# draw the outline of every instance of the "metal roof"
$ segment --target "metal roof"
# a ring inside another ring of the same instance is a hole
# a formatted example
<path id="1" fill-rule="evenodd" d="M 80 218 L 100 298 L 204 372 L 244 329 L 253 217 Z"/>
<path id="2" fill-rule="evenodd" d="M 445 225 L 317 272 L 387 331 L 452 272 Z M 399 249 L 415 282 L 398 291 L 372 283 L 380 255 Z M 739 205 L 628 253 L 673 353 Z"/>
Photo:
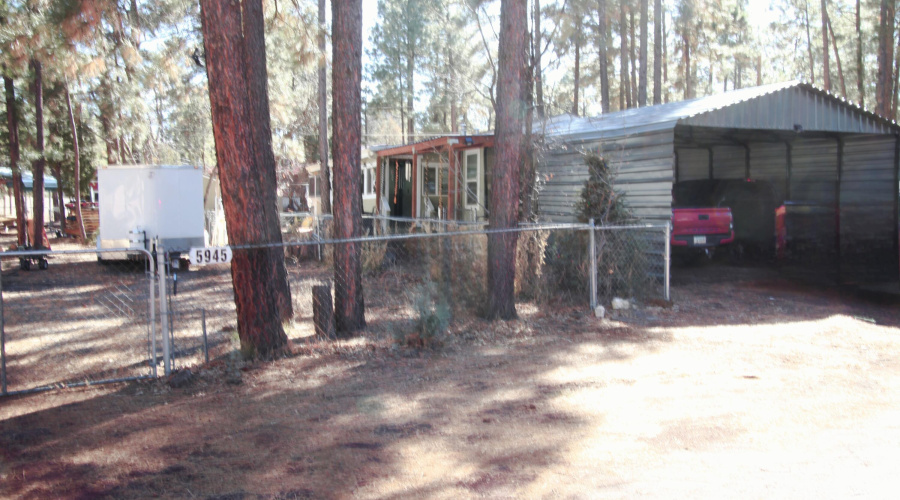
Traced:
<path id="1" fill-rule="evenodd" d="M 558 140 L 577 142 L 614 138 L 670 129 L 678 125 L 688 125 L 724 128 L 782 130 L 800 130 L 857 133 L 900 134 L 900 126 L 853 103 L 809 84 L 793 81 L 742 89 L 694 99 L 620 111 L 592 117 L 558 116 L 547 120 L 544 124 L 546 138 L 551 141 Z"/>
<path id="2" fill-rule="evenodd" d="M 33 187 L 33 176 L 31 172 L 20 169 L 23 184 L 26 190 L 31 190 Z M 56 190 L 58 186 L 57 181 L 54 177 L 44 174 L 44 187 L 48 190 Z M 5 179 L 12 179 L 12 170 L 8 167 L 0 167 L 0 178 Z"/>

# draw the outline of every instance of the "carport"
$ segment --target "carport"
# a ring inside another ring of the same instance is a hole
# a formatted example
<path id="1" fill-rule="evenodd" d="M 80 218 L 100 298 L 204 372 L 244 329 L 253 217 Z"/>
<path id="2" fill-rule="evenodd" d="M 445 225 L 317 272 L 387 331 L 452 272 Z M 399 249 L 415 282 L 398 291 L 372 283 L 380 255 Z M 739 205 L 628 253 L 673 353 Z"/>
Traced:
<path id="1" fill-rule="evenodd" d="M 545 183 L 540 196 L 540 210 L 547 220 L 572 220 L 571 208 L 587 175 L 581 155 L 586 151 L 601 152 L 619 174 L 615 183 L 639 218 L 655 221 L 671 220 L 672 183 L 691 179 L 752 179 L 770 182 L 787 207 L 792 261 L 845 284 L 900 281 L 898 241 L 898 138 L 900 126 L 809 84 L 792 82 L 739 90 L 709 97 L 611 113 L 595 118 L 556 117 L 545 125 L 545 139 L 549 147 L 538 167 Z"/>

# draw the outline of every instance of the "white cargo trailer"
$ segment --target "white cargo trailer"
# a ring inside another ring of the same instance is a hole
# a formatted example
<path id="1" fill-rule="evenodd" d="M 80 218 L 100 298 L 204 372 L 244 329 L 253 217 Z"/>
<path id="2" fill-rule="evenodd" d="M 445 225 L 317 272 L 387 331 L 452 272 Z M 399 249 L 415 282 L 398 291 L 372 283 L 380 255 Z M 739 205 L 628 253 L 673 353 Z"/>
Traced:
<path id="1" fill-rule="evenodd" d="M 144 248 L 152 252 L 157 241 L 167 251 L 176 253 L 171 258 L 177 259 L 179 253 L 187 253 L 191 247 L 204 247 L 205 216 L 203 200 L 203 177 L 201 168 L 189 166 L 134 165 L 112 165 L 98 169 L 99 210 L 99 232 L 97 243 L 99 249 L 124 248 Z"/>

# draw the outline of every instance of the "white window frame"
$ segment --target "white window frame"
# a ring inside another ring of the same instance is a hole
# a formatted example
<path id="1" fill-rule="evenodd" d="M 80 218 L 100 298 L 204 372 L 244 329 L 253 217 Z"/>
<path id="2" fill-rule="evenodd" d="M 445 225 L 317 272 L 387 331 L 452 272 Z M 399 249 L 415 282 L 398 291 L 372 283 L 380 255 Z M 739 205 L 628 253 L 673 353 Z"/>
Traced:
<path id="1" fill-rule="evenodd" d="M 463 202 L 463 206 L 468 209 L 474 207 L 480 209 L 484 201 L 484 195 L 483 191 L 484 187 L 483 148 L 462 151 Z M 476 156 L 477 172 L 475 181 L 477 186 L 475 192 L 477 199 L 475 203 L 469 203 L 468 190 L 468 183 L 472 182 L 468 176 L 468 159 L 472 156 Z"/>

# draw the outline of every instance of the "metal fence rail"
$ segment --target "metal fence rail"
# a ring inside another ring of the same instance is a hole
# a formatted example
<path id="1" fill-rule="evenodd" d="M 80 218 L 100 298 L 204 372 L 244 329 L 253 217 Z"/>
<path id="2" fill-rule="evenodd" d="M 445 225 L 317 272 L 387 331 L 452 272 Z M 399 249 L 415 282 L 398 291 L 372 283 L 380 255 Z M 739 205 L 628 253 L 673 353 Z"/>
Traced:
<path id="1" fill-rule="evenodd" d="M 72 251 L 28 251 L 4 252 L 0 277 L 0 369 L 3 395 L 23 393 L 155 376 L 153 359 L 155 280 L 148 271 L 149 253 L 142 250 L 76 250 Z"/>

